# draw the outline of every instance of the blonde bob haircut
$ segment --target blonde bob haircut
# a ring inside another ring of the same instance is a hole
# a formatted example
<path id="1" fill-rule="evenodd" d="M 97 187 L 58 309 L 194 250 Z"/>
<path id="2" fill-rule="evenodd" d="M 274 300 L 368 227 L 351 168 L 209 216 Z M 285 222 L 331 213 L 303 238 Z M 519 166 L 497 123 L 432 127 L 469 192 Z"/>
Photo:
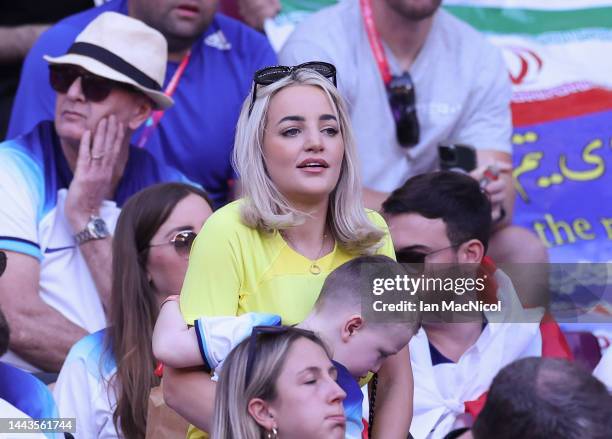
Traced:
<path id="1" fill-rule="evenodd" d="M 263 141 L 268 109 L 273 96 L 284 88 L 299 85 L 308 85 L 317 87 L 325 93 L 331 103 L 339 123 L 340 133 L 344 142 L 344 154 L 339 179 L 335 188 L 330 195 L 327 223 L 337 242 L 348 252 L 358 254 L 373 254 L 382 244 L 383 231 L 377 227 L 369 220 L 362 202 L 362 192 L 356 148 L 346 107 L 336 87 L 329 80 L 312 70 L 300 69 L 295 71 L 289 76 L 267 86 L 258 86 L 256 99 L 249 117 L 249 108 L 253 91 L 244 101 L 238 122 L 233 155 L 233 164 L 242 181 L 249 183 L 243 185 L 244 202 L 241 209 L 241 220 L 248 226 L 262 231 L 271 232 L 283 230 L 303 223 L 309 213 L 296 210 L 280 192 L 271 179 L 266 169 L 263 150 Z"/>
<path id="2" fill-rule="evenodd" d="M 276 383 L 283 369 L 290 348 L 298 339 L 305 338 L 315 343 L 323 349 L 331 361 L 330 351 L 319 337 L 310 331 L 298 330 L 286 327 L 286 331 L 278 333 L 264 333 L 256 335 L 256 359 L 253 364 L 249 384 L 245 385 L 249 352 L 250 337 L 244 340 L 231 351 L 224 362 L 220 375 L 215 398 L 212 439 L 260 439 L 264 437 L 265 431 L 248 412 L 249 402 L 254 398 L 259 398 L 268 402 L 274 401 L 278 395 Z"/>

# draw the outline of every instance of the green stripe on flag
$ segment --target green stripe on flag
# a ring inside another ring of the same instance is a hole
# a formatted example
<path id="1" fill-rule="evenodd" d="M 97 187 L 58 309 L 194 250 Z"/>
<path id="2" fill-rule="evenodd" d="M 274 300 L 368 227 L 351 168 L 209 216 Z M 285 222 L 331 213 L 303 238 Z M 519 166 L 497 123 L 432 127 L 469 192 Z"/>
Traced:
<path id="1" fill-rule="evenodd" d="M 568 31 L 589 28 L 597 28 L 612 29 L 612 7 L 608 7 L 568 10 L 537 10 L 502 8 L 463 6 L 445 6 L 446 10 L 483 32 L 499 34 L 540 34 L 548 32 Z"/>

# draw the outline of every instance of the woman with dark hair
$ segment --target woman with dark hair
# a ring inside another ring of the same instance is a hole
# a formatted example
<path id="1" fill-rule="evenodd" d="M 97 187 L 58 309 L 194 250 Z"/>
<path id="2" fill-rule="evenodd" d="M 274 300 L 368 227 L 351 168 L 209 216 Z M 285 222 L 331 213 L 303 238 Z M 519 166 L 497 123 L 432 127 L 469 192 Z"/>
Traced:
<path id="1" fill-rule="evenodd" d="M 155 362 L 151 346 L 151 335 L 160 305 L 167 296 L 180 292 L 192 243 L 205 221 L 212 213 L 209 200 L 205 192 L 195 187 L 178 183 L 154 185 L 132 196 L 124 206 L 119 217 L 113 241 L 112 296 L 108 328 L 85 337 L 73 346 L 62 368 L 54 391 L 61 416 L 77 418 L 77 437 L 90 438 L 145 438 L 148 395 L 151 388 L 159 384 L 159 380 L 154 374 Z"/>

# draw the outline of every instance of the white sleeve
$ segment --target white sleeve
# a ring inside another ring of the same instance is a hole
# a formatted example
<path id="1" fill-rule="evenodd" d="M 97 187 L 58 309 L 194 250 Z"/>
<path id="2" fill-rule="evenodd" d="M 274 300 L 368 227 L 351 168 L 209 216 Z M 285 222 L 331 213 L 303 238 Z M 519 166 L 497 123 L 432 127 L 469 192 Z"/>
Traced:
<path id="1" fill-rule="evenodd" d="M 76 437 L 81 437 L 96 438 L 97 434 L 94 423 L 91 403 L 92 399 L 91 389 L 86 366 L 85 359 L 81 358 L 71 359 L 70 355 L 66 360 L 61 370 L 54 388 L 54 396 L 57 404 L 60 417 L 71 418 L 76 418 Z"/>
<path id="2" fill-rule="evenodd" d="M 108 395 L 106 377 L 100 377 L 99 355 L 91 355 L 89 335 L 73 346 L 61 370 L 54 389 L 54 396 L 57 404 L 60 417 L 76 418 L 76 438 L 105 438 L 110 439 L 119 437 L 113 423 L 112 419 L 115 403 L 114 395 Z"/>
<path id="3" fill-rule="evenodd" d="M 462 143 L 473 145 L 478 149 L 512 153 L 511 140 L 512 131 L 511 104 L 512 89 L 506 65 L 499 50 L 490 44 L 485 44 L 483 48 L 479 66 L 473 70 L 478 72 L 474 79 L 468 101 L 461 119 L 457 124 L 457 129 L 452 138 Z"/>
<path id="4" fill-rule="evenodd" d="M 31 158 L 21 151 L 9 147 L 0 149 L 0 249 L 27 254 L 41 260 L 42 256 L 39 245 L 38 232 L 38 221 L 42 213 L 42 202 L 44 191 L 44 186 L 41 169 Z"/>
<path id="5" fill-rule="evenodd" d="M 257 326 L 279 326 L 281 321 L 280 316 L 272 314 L 257 313 L 251 312 L 239 316 L 203 317 L 195 320 L 194 324 L 198 341 L 199 348 L 205 364 L 211 370 L 220 369 L 222 363 L 234 347 L 251 335 L 253 328 Z"/>

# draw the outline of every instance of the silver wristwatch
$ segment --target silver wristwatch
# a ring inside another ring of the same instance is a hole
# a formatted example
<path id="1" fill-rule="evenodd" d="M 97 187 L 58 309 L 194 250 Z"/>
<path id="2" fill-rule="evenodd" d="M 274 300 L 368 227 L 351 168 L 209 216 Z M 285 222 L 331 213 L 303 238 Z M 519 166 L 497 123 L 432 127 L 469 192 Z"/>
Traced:
<path id="1" fill-rule="evenodd" d="M 102 218 L 92 215 L 89 221 L 83 230 L 77 233 L 74 237 L 78 245 L 82 244 L 91 240 L 103 239 L 110 236 L 107 226 L 105 222 Z"/>

